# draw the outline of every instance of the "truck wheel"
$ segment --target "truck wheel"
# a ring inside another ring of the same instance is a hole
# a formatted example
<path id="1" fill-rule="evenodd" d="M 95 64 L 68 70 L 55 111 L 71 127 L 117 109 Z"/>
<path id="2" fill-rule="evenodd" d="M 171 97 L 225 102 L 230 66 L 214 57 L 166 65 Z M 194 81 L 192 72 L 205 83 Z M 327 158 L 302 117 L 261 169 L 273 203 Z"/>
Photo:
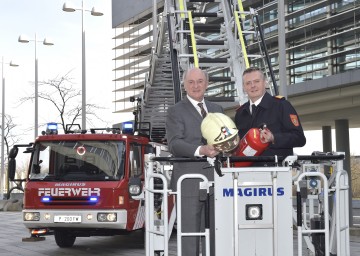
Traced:
<path id="1" fill-rule="evenodd" d="M 55 230 L 57 231 L 54 231 L 55 240 L 57 245 L 61 248 L 66 248 L 71 247 L 73 246 L 76 239 L 76 236 L 72 235 L 65 231 L 61 231 Z"/>

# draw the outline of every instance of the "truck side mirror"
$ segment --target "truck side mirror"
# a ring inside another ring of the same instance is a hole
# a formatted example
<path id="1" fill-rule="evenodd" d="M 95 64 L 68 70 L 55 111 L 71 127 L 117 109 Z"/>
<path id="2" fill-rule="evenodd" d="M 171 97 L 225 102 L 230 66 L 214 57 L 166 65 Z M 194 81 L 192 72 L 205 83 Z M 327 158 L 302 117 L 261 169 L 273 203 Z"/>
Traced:
<path id="1" fill-rule="evenodd" d="M 9 158 L 8 165 L 8 176 L 10 181 L 14 181 L 15 177 L 16 167 L 16 162 L 15 158 Z"/>
<path id="2" fill-rule="evenodd" d="M 33 153 L 35 150 L 35 148 L 29 147 L 25 149 L 27 150 L 24 151 L 24 153 Z"/>
<path id="3" fill-rule="evenodd" d="M 18 153 L 19 149 L 17 146 L 15 146 L 12 148 L 11 149 L 8 156 L 10 160 L 10 158 L 13 158 L 14 160 L 14 157 L 15 159 Z"/>
<path id="4" fill-rule="evenodd" d="M 16 161 L 15 159 L 18 153 L 19 149 L 17 146 L 14 146 L 10 151 L 8 157 L 9 158 L 8 163 L 8 177 L 10 181 L 14 181 L 15 177 L 16 167 Z"/>

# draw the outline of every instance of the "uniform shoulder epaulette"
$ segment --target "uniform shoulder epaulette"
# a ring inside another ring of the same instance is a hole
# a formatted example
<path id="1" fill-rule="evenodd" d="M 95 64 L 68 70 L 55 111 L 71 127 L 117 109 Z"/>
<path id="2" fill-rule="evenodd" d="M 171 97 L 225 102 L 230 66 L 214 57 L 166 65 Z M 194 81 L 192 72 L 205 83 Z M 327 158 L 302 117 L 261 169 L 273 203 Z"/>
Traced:
<path id="1" fill-rule="evenodd" d="M 276 99 L 281 100 L 285 99 L 285 97 L 280 95 L 277 95 L 273 97 Z"/>

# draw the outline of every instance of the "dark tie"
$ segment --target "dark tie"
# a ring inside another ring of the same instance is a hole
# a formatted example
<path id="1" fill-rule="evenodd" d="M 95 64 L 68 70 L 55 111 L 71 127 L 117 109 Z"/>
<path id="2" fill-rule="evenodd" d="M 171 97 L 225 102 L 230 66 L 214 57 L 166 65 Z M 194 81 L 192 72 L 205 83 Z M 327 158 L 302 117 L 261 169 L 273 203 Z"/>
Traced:
<path id="1" fill-rule="evenodd" d="M 252 109 L 251 110 L 252 116 L 254 116 L 256 112 L 257 106 L 254 104 L 252 104 L 251 107 Z"/>
<path id="2" fill-rule="evenodd" d="M 203 103 L 198 103 L 198 105 L 200 108 L 202 117 L 205 118 L 207 114 L 207 113 L 203 106 Z"/>

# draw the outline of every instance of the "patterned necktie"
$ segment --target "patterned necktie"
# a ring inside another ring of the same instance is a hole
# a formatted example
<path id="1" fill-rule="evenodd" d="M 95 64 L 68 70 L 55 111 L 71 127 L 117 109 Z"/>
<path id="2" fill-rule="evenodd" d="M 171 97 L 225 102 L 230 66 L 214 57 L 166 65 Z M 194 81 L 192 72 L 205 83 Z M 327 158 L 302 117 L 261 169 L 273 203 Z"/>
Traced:
<path id="1" fill-rule="evenodd" d="M 203 103 L 199 103 L 197 104 L 200 108 L 202 117 L 205 118 L 207 114 L 207 113 L 203 106 Z"/>

